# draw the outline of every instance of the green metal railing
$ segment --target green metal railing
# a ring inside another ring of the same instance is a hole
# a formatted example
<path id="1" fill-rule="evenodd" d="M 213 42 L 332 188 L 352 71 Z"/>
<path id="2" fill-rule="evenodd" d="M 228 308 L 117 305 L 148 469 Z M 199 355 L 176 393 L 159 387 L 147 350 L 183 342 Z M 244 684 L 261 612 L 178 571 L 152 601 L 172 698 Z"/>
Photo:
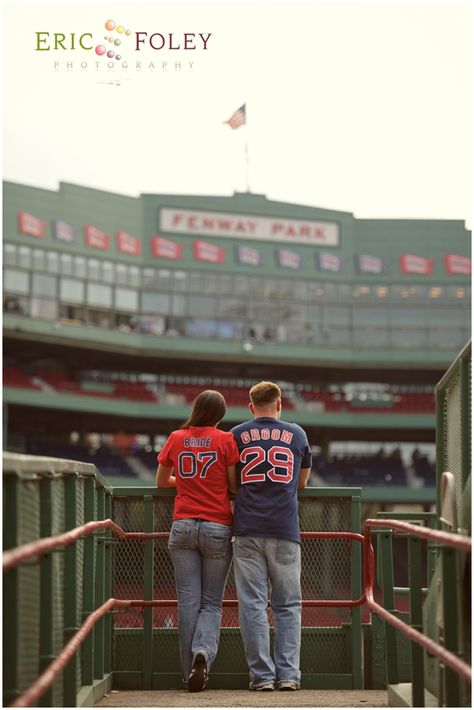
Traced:
<path id="1" fill-rule="evenodd" d="M 111 584 L 111 536 L 101 532 L 41 556 L 41 560 L 32 560 L 8 571 L 4 574 L 3 613 L 4 635 L 3 669 L 4 705 L 9 704 L 31 685 L 77 631 L 83 622 L 98 605 Z M 60 534 L 92 520 L 103 519 L 111 508 L 112 489 L 93 465 L 59 459 L 6 454 L 3 460 L 4 549 L 9 550 L 43 537 Z M 111 659 L 110 622 L 104 621 L 103 627 L 97 626 L 57 680 L 43 696 L 40 702 L 43 706 L 65 706 L 90 705 L 111 687 Z"/>
<path id="2" fill-rule="evenodd" d="M 113 539 L 110 531 L 99 531 L 6 568 L 4 581 L 4 705 L 8 705 L 25 692 L 58 655 L 92 613 L 109 598 L 159 601 L 157 608 L 138 605 L 111 609 L 99 619 L 67 666 L 42 696 L 40 703 L 45 706 L 90 706 L 112 687 L 137 689 L 181 687 L 175 605 L 160 600 L 175 599 L 174 578 L 165 538 L 172 522 L 173 491 L 159 491 L 155 488 L 111 488 L 93 465 L 48 458 L 4 454 L 4 500 L 5 550 L 66 532 L 89 522 L 111 518 L 127 532 L 159 532 L 158 539 Z M 362 687 L 362 633 L 360 607 L 329 609 L 303 608 L 302 674 L 305 687 Z M 302 590 L 305 599 L 357 599 L 362 594 L 361 565 L 361 545 L 346 539 L 304 539 Z M 300 498 L 300 522 L 303 530 L 360 532 L 360 489 L 332 489 L 302 490 Z M 221 642 L 212 677 L 215 687 L 247 687 L 248 674 L 234 606 L 224 606 Z M 232 574 L 225 594 L 230 600 L 236 597 Z"/>
<path id="3" fill-rule="evenodd" d="M 436 458 L 437 480 L 437 510 L 439 516 L 441 509 L 441 477 L 444 472 L 449 472 L 453 474 L 455 483 L 455 496 L 459 520 L 463 516 L 463 492 L 471 473 L 471 342 L 469 342 L 462 351 L 436 386 Z"/>

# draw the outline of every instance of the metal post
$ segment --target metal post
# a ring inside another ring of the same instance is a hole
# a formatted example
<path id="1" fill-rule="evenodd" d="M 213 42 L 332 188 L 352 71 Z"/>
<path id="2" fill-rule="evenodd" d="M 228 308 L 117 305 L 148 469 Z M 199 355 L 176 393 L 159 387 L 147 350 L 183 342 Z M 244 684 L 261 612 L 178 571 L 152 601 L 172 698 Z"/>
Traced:
<path id="1" fill-rule="evenodd" d="M 95 602 L 97 608 L 105 602 L 105 531 L 101 531 L 96 534 L 96 566 L 95 589 Z M 104 619 L 103 617 L 96 623 L 94 642 L 94 678 L 101 680 L 104 674 Z M 103 520 L 105 516 L 105 489 L 101 487 L 97 489 L 97 520 Z"/>
<path id="2" fill-rule="evenodd" d="M 471 448 L 471 420 L 470 397 L 471 386 L 469 372 L 470 358 L 461 357 L 460 366 L 461 407 L 461 440 L 461 465 L 462 485 L 463 489 L 471 472 L 471 462 L 470 458 Z"/>
<path id="3" fill-rule="evenodd" d="M 144 625 L 143 634 L 143 689 L 148 690 L 152 689 L 153 656 L 153 609 L 149 607 L 143 610 Z M 146 540 L 144 544 L 144 599 L 149 600 L 153 599 L 154 558 L 154 540 Z M 154 532 L 154 511 L 153 496 L 149 495 L 144 495 L 144 532 Z"/>
<path id="4" fill-rule="evenodd" d="M 357 689 L 363 687 L 362 648 L 361 607 L 355 607 L 351 609 L 352 629 L 352 688 Z M 351 590 L 352 598 L 355 599 L 360 596 L 362 583 L 361 576 L 361 545 L 352 541 L 351 552 L 351 565 L 352 569 L 351 580 Z M 360 496 L 353 496 L 351 507 L 351 528 L 353 532 L 361 533 L 361 500 Z"/>
<path id="5" fill-rule="evenodd" d="M 53 643 L 54 615 L 53 598 L 53 553 L 49 552 L 43 556 L 40 562 L 40 607 L 39 672 L 43 672 L 46 668 L 55 658 Z M 40 538 L 50 537 L 52 533 L 52 479 L 44 476 L 40 481 Z M 54 706 L 53 697 L 53 686 L 50 686 L 41 697 L 39 701 L 41 706 L 50 707 Z"/>
<path id="6" fill-rule="evenodd" d="M 443 607 L 444 631 L 444 644 L 446 649 L 456 654 L 459 653 L 458 645 L 457 618 L 457 595 L 456 572 L 456 561 L 455 550 L 451 548 L 445 547 L 442 551 Z M 449 707 L 460 707 L 460 681 L 455 672 L 447 667 L 444 668 L 445 705 Z"/>
<path id="7" fill-rule="evenodd" d="M 104 618 L 104 673 L 110 673 L 112 668 L 112 661 L 111 657 L 112 649 L 112 614 L 107 614 Z M 108 533 L 106 537 L 105 543 L 105 599 L 112 597 L 112 553 L 113 549 L 112 540 L 112 534 Z M 105 494 L 105 519 L 112 519 L 112 495 L 108 490 Z"/>
<path id="8" fill-rule="evenodd" d="M 3 699 L 5 706 L 10 705 L 20 693 L 19 682 L 19 615 L 18 611 L 19 591 L 19 580 L 18 569 L 14 568 L 5 573 L 3 583 Z M 4 474 L 4 500 L 8 500 L 8 505 L 4 505 L 4 533 L 3 540 L 5 549 L 11 549 L 17 547 L 19 543 L 19 520 L 20 484 L 17 474 Z"/>
<path id="9" fill-rule="evenodd" d="M 95 539 L 93 535 L 89 535 L 84 540 L 83 569 L 83 620 L 85 621 L 90 613 L 95 610 Z M 82 648 L 82 685 L 92 685 L 94 677 L 94 642 L 95 630 L 94 628 L 84 641 Z M 95 478 L 88 476 L 84 482 L 84 522 L 88 522 L 95 519 Z"/>
<path id="10" fill-rule="evenodd" d="M 410 537 L 408 542 L 409 546 L 409 551 L 410 622 L 412 627 L 423 634 L 422 592 L 421 591 L 421 539 L 414 537 Z M 412 694 L 412 703 L 413 707 L 424 707 L 424 649 L 417 643 L 412 640 L 411 645 Z"/>
<path id="11" fill-rule="evenodd" d="M 393 562 L 392 539 L 392 532 L 387 530 L 380 533 L 379 539 L 382 555 L 381 559 L 382 563 L 382 580 L 383 602 L 385 608 L 391 613 L 396 615 L 394 599 L 394 579 Z M 396 631 L 390 624 L 384 622 L 385 639 L 386 647 L 386 658 L 387 684 L 398 684 L 398 669 L 397 646 Z"/>
<path id="12" fill-rule="evenodd" d="M 64 569 L 64 641 L 65 645 L 78 630 L 77 599 L 77 547 L 75 542 L 65 548 Z M 77 527 L 77 478 L 74 473 L 65 478 L 65 531 Z M 64 670 L 63 681 L 63 702 L 65 707 L 75 707 L 77 702 L 78 661 L 76 653 Z"/>
<path id="13" fill-rule="evenodd" d="M 439 519 L 441 508 L 440 492 L 441 488 L 441 476 L 445 469 L 446 450 L 445 441 L 444 401 L 445 397 L 445 386 L 436 388 L 436 474 L 436 506 L 437 518 Z M 437 521 L 437 527 L 440 525 Z"/>

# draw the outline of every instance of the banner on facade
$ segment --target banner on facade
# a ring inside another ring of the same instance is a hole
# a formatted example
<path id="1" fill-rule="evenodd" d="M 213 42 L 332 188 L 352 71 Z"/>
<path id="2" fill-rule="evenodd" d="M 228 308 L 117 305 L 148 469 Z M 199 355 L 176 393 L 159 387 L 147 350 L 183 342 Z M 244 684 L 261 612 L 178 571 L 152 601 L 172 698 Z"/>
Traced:
<path id="1" fill-rule="evenodd" d="M 364 254 L 360 254 L 356 256 L 356 267 L 359 272 L 363 273 L 382 274 L 385 269 L 385 263 L 381 258 L 369 255 Z"/>
<path id="2" fill-rule="evenodd" d="M 63 221 L 58 219 L 52 220 L 53 232 L 53 237 L 57 240 L 65 242 L 70 243 L 74 242 L 75 238 L 75 231 L 74 227 Z"/>
<path id="3" fill-rule="evenodd" d="M 276 252 L 277 259 L 277 263 L 282 267 L 294 269 L 300 269 L 302 264 L 302 260 L 301 255 L 295 252 L 285 249 L 277 249 Z"/>
<path id="4" fill-rule="evenodd" d="M 236 257 L 237 262 L 241 264 L 253 266 L 260 266 L 262 262 L 262 253 L 260 250 L 244 245 L 236 245 L 235 249 Z"/>
<path id="5" fill-rule="evenodd" d="M 85 242 L 87 246 L 103 250 L 109 250 L 109 244 L 110 236 L 98 228 L 92 225 L 86 225 L 84 229 L 85 238 Z"/>
<path id="6" fill-rule="evenodd" d="M 402 273 L 406 273 L 424 275 L 429 275 L 433 273 L 433 265 L 435 260 L 430 258 L 422 257 L 408 253 L 404 253 L 400 255 L 400 269 Z"/>
<path id="7" fill-rule="evenodd" d="M 444 259 L 445 269 L 448 274 L 469 275 L 471 274 L 471 259 L 467 256 L 455 254 L 449 253 L 451 254 L 445 254 Z"/>
<path id="8" fill-rule="evenodd" d="M 141 254 L 141 241 L 126 232 L 121 231 L 116 233 L 116 242 L 118 251 L 132 255 L 137 255 Z"/>
<path id="9" fill-rule="evenodd" d="M 318 269 L 323 271 L 338 272 L 342 271 L 342 260 L 339 256 L 325 252 L 319 251 L 316 255 L 316 265 Z"/>
<path id="10" fill-rule="evenodd" d="M 178 260 L 182 258 L 183 254 L 183 245 L 177 243 L 160 236 L 151 237 L 151 243 L 152 255 L 156 258 L 163 258 L 173 260 Z"/>
<path id="11" fill-rule="evenodd" d="M 20 212 L 17 214 L 19 231 L 24 234 L 39 238 L 43 238 L 45 235 L 45 222 L 42 220 L 27 212 Z"/>
<path id="12" fill-rule="evenodd" d="M 194 259 L 197 261 L 204 261 L 212 263 L 220 263 L 224 260 L 225 250 L 224 248 L 208 242 L 200 240 L 196 240 L 193 244 Z"/>

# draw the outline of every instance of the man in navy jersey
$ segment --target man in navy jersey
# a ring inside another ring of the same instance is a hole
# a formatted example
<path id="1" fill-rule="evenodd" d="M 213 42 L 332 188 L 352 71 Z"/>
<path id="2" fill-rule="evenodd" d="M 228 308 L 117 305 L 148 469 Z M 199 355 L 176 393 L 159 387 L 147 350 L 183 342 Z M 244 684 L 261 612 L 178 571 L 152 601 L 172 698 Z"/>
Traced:
<path id="1" fill-rule="evenodd" d="M 233 557 L 239 607 L 239 620 L 246 657 L 250 672 L 250 690 L 272 691 L 276 687 L 280 690 L 297 690 L 300 686 L 301 590 L 300 584 L 301 558 L 298 516 L 297 490 L 306 486 L 310 475 L 312 459 L 306 434 L 298 425 L 280 420 L 281 410 L 281 390 L 275 383 L 261 382 L 251 388 L 249 408 L 255 418 L 232 429 L 240 455 L 235 478 L 231 480 L 231 487 L 235 494 Z M 269 593 L 274 619 L 274 661 L 270 654 L 270 635 L 266 610 Z"/>

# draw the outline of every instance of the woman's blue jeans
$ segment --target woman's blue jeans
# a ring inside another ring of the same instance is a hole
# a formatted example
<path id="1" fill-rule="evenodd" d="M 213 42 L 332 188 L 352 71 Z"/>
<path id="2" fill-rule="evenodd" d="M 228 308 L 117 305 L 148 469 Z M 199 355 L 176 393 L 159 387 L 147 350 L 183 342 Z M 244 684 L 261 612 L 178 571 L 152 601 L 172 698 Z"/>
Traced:
<path id="1" fill-rule="evenodd" d="M 209 670 L 217 653 L 219 639 L 223 596 L 227 577 L 232 558 L 230 526 L 198 519 L 180 519 L 173 522 L 170 533 L 168 546 L 174 566 L 178 604 L 178 625 L 181 665 L 184 683 L 186 684 L 196 655 L 201 652 L 206 659 Z"/>

